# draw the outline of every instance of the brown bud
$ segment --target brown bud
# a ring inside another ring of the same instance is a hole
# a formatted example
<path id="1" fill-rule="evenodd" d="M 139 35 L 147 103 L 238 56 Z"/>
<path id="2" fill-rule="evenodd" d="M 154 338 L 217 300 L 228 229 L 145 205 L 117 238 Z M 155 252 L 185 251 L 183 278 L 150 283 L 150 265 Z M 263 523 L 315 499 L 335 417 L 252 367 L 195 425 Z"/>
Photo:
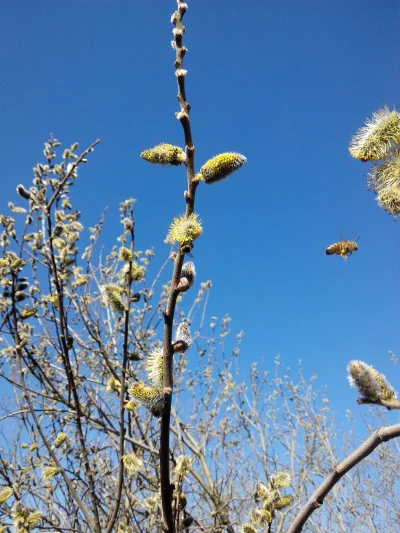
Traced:
<path id="1" fill-rule="evenodd" d="M 188 279 L 185 277 L 184 277 L 180 279 L 179 283 L 176 288 L 179 292 L 185 292 L 190 288 L 190 284 Z"/>

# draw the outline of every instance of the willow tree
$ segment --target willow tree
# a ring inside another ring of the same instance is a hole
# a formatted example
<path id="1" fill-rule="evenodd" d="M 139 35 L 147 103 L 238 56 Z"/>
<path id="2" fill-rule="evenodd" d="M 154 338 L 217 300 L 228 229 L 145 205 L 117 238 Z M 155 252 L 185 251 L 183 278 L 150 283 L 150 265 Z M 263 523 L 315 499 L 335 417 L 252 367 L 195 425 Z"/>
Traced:
<path id="1" fill-rule="evenodd" d="M 310 382 L 299 376 L 295 382 L 277 359 L 275 377 L 253 365 L 247 382 L 241 383 L 236 370 L 242 334 L 237 333 L 235 346 L 228 355 L 219 345 L 229 332 L 229 317 L 213 318 L 208 335 L 203 334 L 210 280 L 196 287 L 196 270 L 191 251 L 204 229 L 195 208 L 197 187 L 219 183 L 245 164 L 247 158 L 235 152 L 220 153 L 197 168 L 185 82 L 183 18 L 188 6 L 179 0 L 172 19 L 179 109 L 175 115 L 183 129 L 183 148 L 164 143 L 142 151 L 141 156 L 148 163 L 174 166 L 186 178 L 183 211 L 170 222 L 168 257 L 151 283 L 147 279 L 155 251 L 135 249 L 135 203 L 132 197 L 120 203 L 121 233 L 104 256 L 101 235 L 105 217 L 85 232 L 74 204 L 74 188 L 99 139 L 79 154 L 77 143 L 64 149 L 53 135 L 45 144 L 43 161 L 33 168 L 33 185 L 18 184 L 19 202 L 8 203 L 10 212 L 0 217 L 2 253 L 0 260 L 1 370 L 5 394 L 13 399 L 0 405 L 2 428 L 0 455 L 0 531 L 28 532 L 32 530 L 91 533 L 125 533 L 190 530 L 210 532 L 298 531 L 331 490 L 333 496 L 310 523 L 310 531 L 328 531 L 337 524 L 344 532 L 356 522 L 368 528 L 368 517 L 383 521 L 377 509 L 370 509 L 368 495 L 380 492 L 386 526 L 396 522 L 389 505 L 397 490 L 393 476 L 375 489 L 370 470 L 349 475 L 341 481 L 341 499 L 335 491 L 337 482 L 382 442 L 400 434 L 400 426 L 381 428 L 342 462 L 337 459 L 355 445 L 351 430 L 336 437 L 334 420 L 328 413 L 327 398 L 319 402 Z M 355 360 L 348 365 L 352 382 L 362 393 L 361 401 L 392 409 L 400 407 L 393 389 L 382 375 L 365 363 Z M 379 466 L 392 473 L 396 461 L 393 449 L 387 448 Z M 188 364 L 187 351 L 198 355 L 197 363 Z M 170 268 L 170 281 L 163 286 L 161 280 Z M 346 444 L 345 449 L 338 449 L 338 441 Z"/>

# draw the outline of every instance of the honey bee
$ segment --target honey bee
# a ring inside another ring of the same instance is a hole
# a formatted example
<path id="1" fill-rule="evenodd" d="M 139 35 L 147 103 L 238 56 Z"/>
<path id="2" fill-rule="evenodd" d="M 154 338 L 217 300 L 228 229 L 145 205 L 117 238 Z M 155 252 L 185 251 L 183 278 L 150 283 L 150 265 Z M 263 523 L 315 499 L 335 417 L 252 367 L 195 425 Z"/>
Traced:
<path id="1" fill-rule="evenodd" d="M 336 254 L 341 256 L 344 260 L 355 251 L 359 249 L 356 241 L 346 241 L 345 240 L 334 243 L 327 247 L 326 252 L 327 255 L 331 255 Z"/>

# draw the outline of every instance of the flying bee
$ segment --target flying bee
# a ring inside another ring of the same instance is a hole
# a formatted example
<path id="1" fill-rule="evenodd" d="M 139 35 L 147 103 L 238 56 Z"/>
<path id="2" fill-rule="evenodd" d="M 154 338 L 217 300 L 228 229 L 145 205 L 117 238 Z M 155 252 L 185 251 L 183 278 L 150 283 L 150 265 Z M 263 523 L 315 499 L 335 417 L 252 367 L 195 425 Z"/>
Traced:
<path id="1" fill-rule="evenodd" d="M 346 241 L 345 240 L 334 243 L 327 247 L 326 252 L 327 255 L 334 255 L 332 254 L 340 255 L 344 260 L 355 251 L 359 249 L 356 241 Z"/>

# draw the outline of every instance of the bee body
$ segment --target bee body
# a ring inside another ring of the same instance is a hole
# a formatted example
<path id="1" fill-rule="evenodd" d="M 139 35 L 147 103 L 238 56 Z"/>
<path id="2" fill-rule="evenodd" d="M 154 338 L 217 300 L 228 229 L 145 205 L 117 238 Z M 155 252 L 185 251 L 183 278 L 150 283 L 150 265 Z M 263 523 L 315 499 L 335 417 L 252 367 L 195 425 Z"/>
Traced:
<path id="1" fill-rule="evenodd" d="M 354 241 L 340 241 L 335 243 L 334 243 L 327 247 L 326 252 L 327 255 L 332 255 L 334 254 L 339 255 L 346 260 L 348 256 L 358 249 L 357 243 Z"/>

